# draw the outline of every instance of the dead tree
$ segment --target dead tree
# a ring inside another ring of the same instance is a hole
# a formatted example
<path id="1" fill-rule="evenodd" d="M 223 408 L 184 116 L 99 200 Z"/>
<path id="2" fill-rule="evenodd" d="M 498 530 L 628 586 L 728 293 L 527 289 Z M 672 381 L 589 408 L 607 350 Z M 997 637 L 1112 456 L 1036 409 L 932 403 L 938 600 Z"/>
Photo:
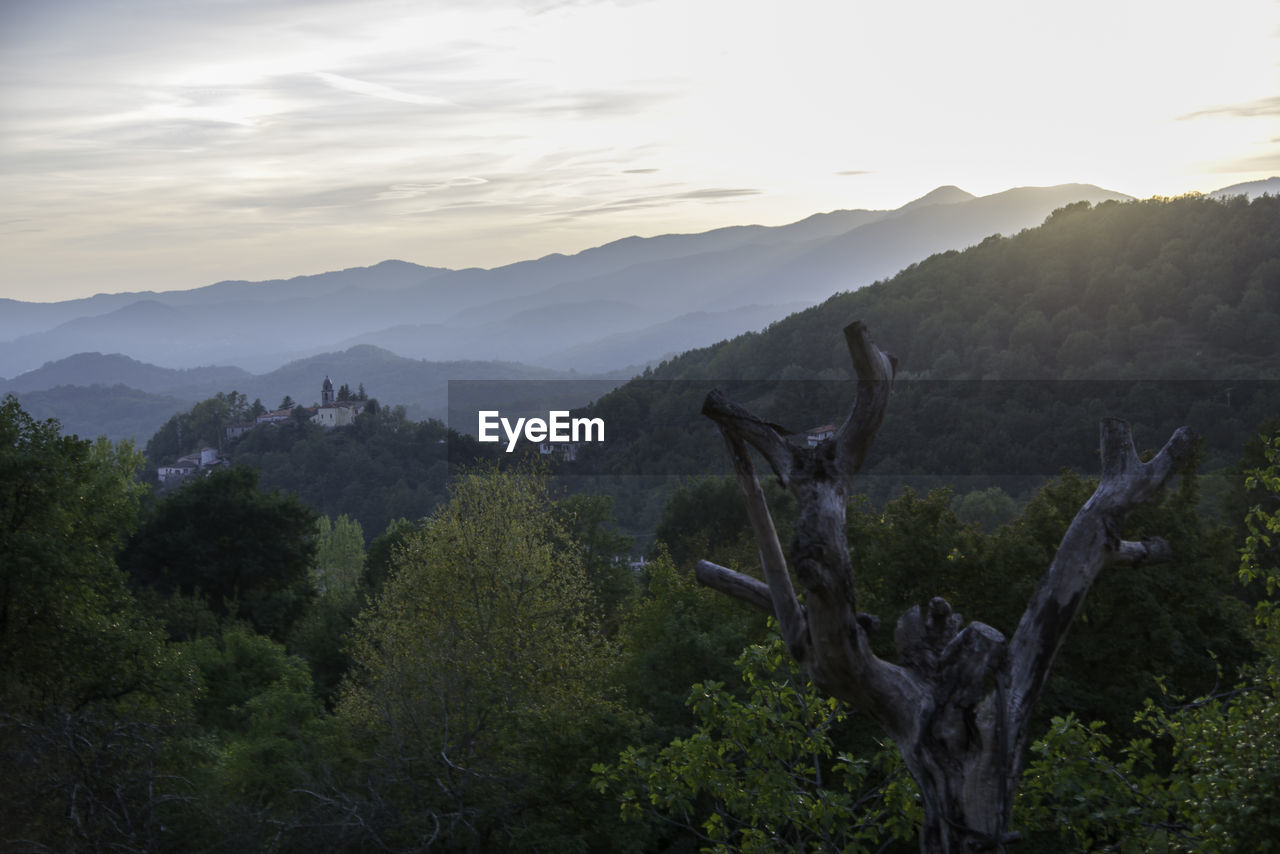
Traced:
<path id="1" fill-rule="evenodd" d="M 874 346 L 862 322 L 854 322 L 843 331 L 858 376 L 856 398 L 848 418 L 833 437 L 811 448 L 789 444 L 777 429 L 713 390 L 705 401 L 702 413 L 716 422 L 729 447 L 760 552 L 765 582 L 704 560 L 695 571 L 699 582 L 745 601 L 775 617 L 790 653 L 805 666 L 816 686 L 875 718 L 896 744 L 921 793 L 925 818 L 919 840 L 924 853 L 999 850 L 1019 836 L 1008 831 L 1012 797 L 1026 760 L 1030 717 L 1056 656 L 1093 580 L 1108 565 L 1150 563 L 1168 558 L 1169 548 L 1160 537 L 1132 543 L 1119 538 L 1122 522 L 1132 508 L 1151 499 L 1192 450 L 1191 432 L 1181 427 L 1150 462 L 1139 461 L 1127 422 L 1108 418 L 1101 423 L 1102 476 L 1098 488 L 1074 518 L 1011 640 L 989 625 L 964 622 L 941 597 L 905 612 L 896 625 L 897 664 L 874 655 L 868 637 L 879 626 L 878 618 L 859 613 L 846 536 L 847 487 L 865 459 L 883 419 L 897 361 Z M 790 549 L 791 566 L 805 594 L 799 599 L 747 447 L 755 447 L 798 501 L 799 515 Z"/>

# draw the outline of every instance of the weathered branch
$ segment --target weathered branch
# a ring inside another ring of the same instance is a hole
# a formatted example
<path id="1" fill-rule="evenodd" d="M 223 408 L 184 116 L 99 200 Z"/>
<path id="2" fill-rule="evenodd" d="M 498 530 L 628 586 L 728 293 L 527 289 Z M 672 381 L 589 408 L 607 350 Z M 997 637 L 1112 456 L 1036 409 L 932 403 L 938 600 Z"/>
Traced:
<path id="1" fill-rule="evenodd" d="M 773 599 L 768 585 L 756 578 L 719 565 L 707 560 L 700 560 L 695 566 L 695 578 L 699 583 L 744 602 L 771 616 L 776 616 Z"/>
<path id="2" fill-rule="evenodd" d="M 1053 663 L 1094 579 L 1107 565 L 1150 563 L 1170 557 L 1168 543 L 1158 538 L 1137 543 L 1120 540 L 1119 531 L 1129 511 L 1150 499 L 1191 455 L 1194 441 L 1188 428 L 1179 428 L 1152 461 L 1142 463 L 1135 452 L 1128 423 L 1111 417 L 1100 423 L 1102 475 L 1096 491 L 1072 520 L 1047 571 L 1022 616 L 1010 644 L 1010 695 L 1008 717 L 1014 733 L 1013 747 L 1019 762 L 1029 741 L 1028 724 L 1032 708 L 1038 700 Z"/>
<path id="3" fill-rule="evenodd" d="M 742 438 L 721 426 L 731 454 L 751 525 L 759 548 L 760 559 L 781 633 L 790 654 L 798 661 L 803 662 L 809 657 L 810 641 L 805 613 L 796 596 L 787 564 L 763 491 L 756 476 L 753 462 Z M 750 433 L 760 425 L 761 431 L 758 435 L 762 442 L 769 437 L 762 431 L 767 429 L 772 436 L 781 441 L 773 426 L 744 422 L 746 431 Z"/>
<path id="4" fill-rule="evenodd" d="M 719 389 L 713 389 L 704 400 L 702 414 L 715 421 L 730 444 L 730 451 L 737 469 L 740 458 L 746 458 L 749 466 L 749 460 L 734 447 L 734 442 L 747 443 L 756 448 L 767 460 L 782 483 L 787 485 L 795 464 L 794 453 L 797 449 L 783 438 L 784 428 L 761 419 L 727 398 Z"/>
<path id="5" fill-rule="evenodd" d="M 695 567 L 695 578 L 699 583 L 744 602 L 772 617 L 776 617 L 773 598 L 769 586 L 753 576 L 747 575 L 707 560 L 700 560 Z M 857 620 L 866 632 L 873 634 L 881 628 L 881 619 L 874 614 L 858 613 Z"/>
<path id="6" fill-rule="evenodd" d="M 875 347 L 864 325 L 857 321 L 846 328 L 845 338 L 857 375 L 856 397 L 849 415 L 835 436 L 813 448 L 793 446 L 782 436 L 783 430 L 729 401 L 719 390 L 711 392 L 704 403 L 703 413 L 715 421 L 726 439 L 756 536 L 771 601 L 790 652 L 807 666 L 816 684 L 880 718 L 892 733 L 909 728 L 919 691 L 899 674 L 900 668 L 876 658 L 865 635 L 879 624 L 876 618 L 858 612 L 845 535 L 848 480 L 862 464 L 883 419 L 896 361 Z M 790 550 L 797 577 L 805 591 L 805 606 L 800 605 L 746 446 L 758 449 L 784 485 L 797 497 L 800 509 Z M 705 582 L 760 608 L 758 587 L 729 582 L 722 574 L 704 572 Z"/>
<path id="7" fill-rule="evenodd" d="M 850 414 L 833 439 L 838 448 L 840 469 L 845 478 L 851 478 L 861 467 L 883 420 L 893 379 L 896 373 L 897 359 L 874 346 L 864 323 L 856 321 L 844 328 L 844 337 L 858 376 L 857 395 Z"/>

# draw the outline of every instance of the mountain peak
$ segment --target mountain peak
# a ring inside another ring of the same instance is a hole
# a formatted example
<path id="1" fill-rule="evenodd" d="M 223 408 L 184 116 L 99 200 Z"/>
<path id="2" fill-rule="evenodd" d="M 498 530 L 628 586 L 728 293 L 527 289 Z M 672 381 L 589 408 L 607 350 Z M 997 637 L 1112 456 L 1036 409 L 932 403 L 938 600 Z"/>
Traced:
<path id="1" fill-rule="evenodd" d="M 977 197 L 954 185 L 944 185 L 933 190 L 925 195 L 902 206 L 897 210 L 901 212 L 925 206 L 952 204 L 973 200 Z"/>

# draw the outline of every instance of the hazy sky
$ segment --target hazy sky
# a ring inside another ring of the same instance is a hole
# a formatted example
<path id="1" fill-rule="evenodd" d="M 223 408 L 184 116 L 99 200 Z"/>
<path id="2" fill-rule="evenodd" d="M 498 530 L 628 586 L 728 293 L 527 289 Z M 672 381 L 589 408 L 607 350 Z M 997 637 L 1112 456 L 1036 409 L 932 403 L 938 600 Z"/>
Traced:
<path id="1" fill-rule="evenodd" d="M 0 296 L 32 300 L 65 299 L 105 291 L 190 288 L 223 279 L 267 279 L 402 259 L 428 265 L 489 267 L 555 252 L 571 253 L 618 238 L 749 223 L 780 224 L 836 208 L 893 208 L 946 183 L 980 195 L 1017 186 L 1083 181 L 1140 196 L 1202 191 L 1280 173 L 1280 5 L 1275 0 L 1006 2 L 663 0 L 557 2 L 529 0 L 0 0 Z"/>

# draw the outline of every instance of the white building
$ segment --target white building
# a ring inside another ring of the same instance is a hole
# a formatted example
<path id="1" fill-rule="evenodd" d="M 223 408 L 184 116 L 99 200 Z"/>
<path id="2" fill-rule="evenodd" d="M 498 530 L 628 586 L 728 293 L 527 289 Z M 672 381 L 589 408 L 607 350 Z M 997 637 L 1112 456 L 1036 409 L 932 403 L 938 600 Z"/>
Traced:
<path id="1" fill-rule="evenodd" d="M 835 433 L 835 429 L 834 425 L 827 424 L 816 427 L 806 431 L 806 439 L 808 447 L 815 447 L 823 441 L 834 437 Z"/>
<path id="2" fill-rule="evenodd" d="M 348 426 L 354 423 L 355 419 L 363 410 L 365 402 L 352 400 L 342 401 L 336 400 L 334 389 L 331 381 L 327 375 L 322 385 L 321 403 L 311 421 L 328 429 L 339 427 Z"/>
<path id="3" fill-rule="evenodd" d="M 158 467 L 157 472 L 158 480 L 163 483 L 172 480 L 185 478 L 202 470 L 222 464 L 222 460 L 216 448 L 206 447 L 180 458 L 172 464 Z"/>

